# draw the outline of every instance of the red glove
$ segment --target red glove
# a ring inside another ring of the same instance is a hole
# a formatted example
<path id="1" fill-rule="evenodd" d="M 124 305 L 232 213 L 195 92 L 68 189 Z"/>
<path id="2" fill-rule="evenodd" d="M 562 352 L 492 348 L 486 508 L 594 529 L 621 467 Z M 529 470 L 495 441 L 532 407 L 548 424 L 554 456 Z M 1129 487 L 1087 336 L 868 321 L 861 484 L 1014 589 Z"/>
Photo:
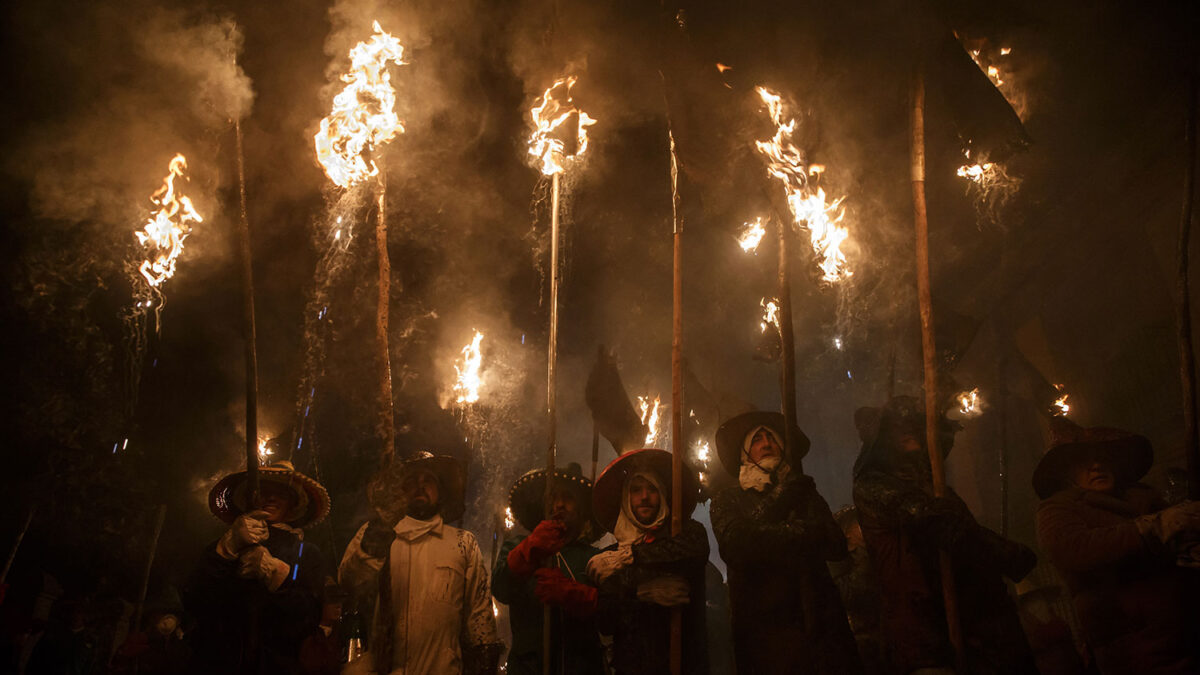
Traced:
<path id="1" fill-rule="evenodd" d="M 547 519 L 540 522 L 527 537 L 518 544 L 507 556 L 507 561 L 510 571 L 519 576 L 529 576 L 536 570 L 543 559 L 556 553 L 566 544 L 566 526 L 561 522 Z"/>
<path id="2" fill-rule="evenodd" d="M 569 614 L 578 617 L 585 617 L 594 614 L 597 608 L 598 592 L 596 588 L 580 582 L 569 579 L 557 568 L 542 568 L 535 571 L 537 582 L 535 594 L 543 604 L 560 607 Z"/>

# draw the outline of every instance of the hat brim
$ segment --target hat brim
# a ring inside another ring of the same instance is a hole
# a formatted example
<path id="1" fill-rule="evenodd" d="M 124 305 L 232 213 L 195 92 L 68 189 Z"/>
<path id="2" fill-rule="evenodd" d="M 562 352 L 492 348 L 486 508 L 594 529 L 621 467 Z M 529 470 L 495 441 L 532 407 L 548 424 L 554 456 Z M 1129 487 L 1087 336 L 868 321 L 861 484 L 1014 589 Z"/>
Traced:
<path id="1" fill-rule="evenodd" d="M 405 461 L 397 467 L 394 479 L 398 485 L 409 473 L 417 471 L 428 471 L 436 476 L 439 482 L 439 511 L 444 521 L 451 522 L 459 520 L 465 512 L 465 489 L 466 481 L 465 468 L 460 460 L 444 454 Z"/>
<path id="2" fill-rule="evenodd" d="M 722 464 L 729 474 L 737 477 L 741 469 L 741 456 L 746 435 L 759 426 L 765 426 L 771 429 L 782 439 L 786 439 L 784 417 L 781 413 L 769 411 L 754 411 L 739 415 L 728 420 L 719 428 L 716 434 L 717 453 Z M 810 450 L 811 442 L 798 426 L 792 425 L 792 436 L 795 447 L 793 451 L 794 457 L 788 461 L 795 461 L 804 458 Z"/>
<path id="3" fill-rule="evenodd" d="M 545 517 L 545 501 L 546 469 L 528 471 L 515 481 L 509 492 L 509 506 L 516 521 L 527 530 L 532 531 Z M 581 520 L 585 523 L 593 523 L 592 481 L 582 476 L 555 469 L 554 480 L 568 488 L 572 492 L 581 511 Z M 602 534 L 597 524 L 586 533 L 590 541 L 594 541 Z"/>
<path id="4" fill-rule="evenodd" d="M 329 514 L 331 501 L 327 490 L 315 480 L 301 473 L 279 467 L 258 467 L 259 481 L 269 481 L 283 485 L 296 492 L 298 501 L 307 501 L 307 507 L 298 515 L 288 520 L 287 524 L 293 527 L 301 528 L 313 525 L 324 519 Z M 245 470 L 224 477 L 209 492 L 209 507 L 211 512 L 224 522 L 230 523 L 248 510 L 244 500 L 244 487 L 249 477 Z"/>
<path id="5" fill-rule="evenodd" d="M 1051 447 L 1043 456 L 1033 473 L 1033 488 L 1040 499 L 1046 499 L 1067 486 L 1067 473 L 1075 463 L 1093 453 L 1104 453 L 1110 458 L 1117 484 L 1121 486 L 1133 484 L 1146 475 L 1153 463 L 1153 450 L 1148 438 L 1135 434 L 1130 434 L 1121 437 L 1100 441 L 1079 441 L 1059 444 Z"/>
<path id="6" fill-rule="evenodd" d="M 663 497 L 670 499 L 672 468 L 672 453 L 652 447 L 627 452 L 613 460 L 597 478 L 592 490 L 593 517 L 605 530 L 611 532 L 615 527 L 621 508 L 621 500 L 625 484 L 629 477 L 639 469 L 646 469 L 656 472 L 668 493 Z M 693 471 L 683 470 L 682 517 L 689 517 L 697 504 L 700 488 L 698 477 Z"/>

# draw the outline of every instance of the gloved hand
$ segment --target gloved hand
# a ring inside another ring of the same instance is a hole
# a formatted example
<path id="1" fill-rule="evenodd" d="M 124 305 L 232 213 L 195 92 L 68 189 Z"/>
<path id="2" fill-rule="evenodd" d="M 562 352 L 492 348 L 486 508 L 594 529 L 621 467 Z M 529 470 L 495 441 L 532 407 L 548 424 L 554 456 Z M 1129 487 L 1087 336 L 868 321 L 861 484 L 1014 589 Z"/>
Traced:
<path id="1" fill-rule="evenodd" d="M 632 547 L 628 545 L 623 545 L 614 550 L 598 553 L 590 559 L 586 567 L 586 571 L 589 577 L 598 586 L 621 569 L 633 563 Z"/>
<path id="2" fill-rule="evenodd" d="M 379 518 L 372 518 L 368 523 L 361 541 L 361 546 L 364 553 L 375 558 L 382 558 L 386 557 L 395 538 L 395 531 Z"/>
<path id="3" fill-rule="evenodd" d="M 1194 501 L 1186 501 L 1140 518 L 1135 521 L 1142 536 L 1148 540 L 1165 545 L 1172 541 L 1178 534 L 1195 534 L 1200 533 L 1200 502 Z"/>
<path id="4" fill-rule="evenodd" d="M 595 587 L 567 578 L 558 568 L 541 568 L 536 571 L 537 584 L 534 593 L 543 604 L 560 607 L 569 614 L 579 617 L 591 616 L 596 611 L 598 599 L 598 591 Z"/>
<path id="5" fill-rule="evenodd" d="M 507 561 L 510 571 L 519 576 L 529 576 L 537 569 L 542 560 L 558 552 L 566 543 L 566 526 L 558 521 L 547 519 L 540 522 L 527 537 L 523 540 L 508 554 Z"/>
<path id="6" fill-rule="evenodd" d="M 1033 550 L 1023 544 L 1008 541 L 1001 562 L 1004 575 L 1014 582 L 1019 582 L 1029 574 L 1037 564 L 1037 555 Z"/>
<path id="7" fill-rule="evenodd" d="M 238 576 L 245 579 L 255 579 L 261 581 L 269 591 L 275 591 L 283 584 L 291 570 L 290 566 L 285 562 L 270 555 L 266 548 L 260 545 L 256 545 L 245 550 L 239 557 L 239 567 Z"/>
<path id="8" fill-rule="evenodd" d="M 256 510 L 239 515 L 231 524 L 218 543 L 217 551 L 220 556 L 228 560 L 236 558 L 246 547 L 254 545 L 266 540 L 269 536 L 269 528 L 265 520 L 266 512 Z"/>
<path id="9" fill-rule="evenodd" d="M 668 574 L 639 584 L 637 590 L 637 597 L 639 601 L 647 602 L 666 607 L 676 607 L 688 604 L 690 600 L 687 582 L 682 577 Z"/>

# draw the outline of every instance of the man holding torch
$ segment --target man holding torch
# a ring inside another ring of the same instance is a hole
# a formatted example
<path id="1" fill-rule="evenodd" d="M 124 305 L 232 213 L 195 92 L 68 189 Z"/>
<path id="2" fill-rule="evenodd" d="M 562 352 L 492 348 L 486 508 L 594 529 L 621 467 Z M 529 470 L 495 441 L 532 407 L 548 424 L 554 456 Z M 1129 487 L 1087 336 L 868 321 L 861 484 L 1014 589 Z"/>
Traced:
<path id="1" fill-rule="evenodd" d="M 982 675 L 1036 675 L 1038 670 L 1003 577 L 1019 582 L 1038 562 L 1032 550 L 979 525 L 961 498 L 948 488 L 943 496 L 934 496 L 931 467 L 925 443 L 925 411 L 919 400 L 898 395 L 881 408 L 861 408 L 854 417 L 863 446 L 854 468 L 854 498 L 865 543 L 881 587 L 881 626 L 891 673 L 953 673 L 956 657 L 948 635 L 938 561 L 943 551 L 952 567 L 962 631 L 966 672 Z M 944 457 L 952 447 L 957 425 L 940 416 L 939 450 Z"/>
<path id="2" fill-rule="evenodd" d="M 847 674 L 863 672 L 856 645 L 838 592 L 826 563 L 847 557 L 847 542 L 811 477 L 801 474 L 784 455 L 785 421 L 781 413 L 755 411 L 727 420 L 716 432 L 718 454 L 725 469 L 739 481 L 713 498 L 712 524 L 722 557 L 728 564 L 736 663 L 739 674 Z M 791 436 L 797 461 L 808 452 L 810 442 L 798 427 L 793 427 Z"/>
<path id="3" fill-rule="evenodd" d="M 697 476 L 689 472 L 684 475 L 682 499 L 684 520 L 679 534 L 671 536 L 671 453 L 653 448 L 630 451 L 615 459 L 598 477 L 593 493 L 593 510 L 599 523 L 614 534 L 617 543 L 592 558 L 587 567 L 589 577 L 599 586 L 598 623 L 601 633 L 613 636 L 613 671 L 618 675 L 659 675 L 670 672 L 671 617 L 673 609 L 682 608 L 682 674 L 705 675 L 709 672 L 707 657 L 705 571 L 709 550 L 705 528 L 690 517 L 699 491 Z"/>
<path id="4" fill-rule="evenodd" d="M 592 517 L 592 482 L 583 477 L 579 464 L 571 463 L 566 469 L 554 471 L 551 489 L 551 509 L 544 507 L 546 473 L 544 469 L 527 472 L 514 483 L 509 493 L 509 506 L 516 520 L 531 533 L 525 538 L 505 542 L 493 573 L 492 591 L 496 600 L 509 606 L 513 641 L 505 671 L 511 675 L 541 675 L 543 667 L 543 606 L 548 605 L 559 610 L 551 613 L 551 672 L 575 675 L 604 675 L 603 649 L 594 625 L 598 603 L 598 589 L 587 581 L 586 568 L 588 562 L 599 551 L 590 544 L 601 534 Z"/>
<path id="5" fill-rule="evenodd" d="M 362 526 L 346 550 L 339 569 L 341 584 L 358 588 L 374 583 L 378 590 L 374 626 L 369 637 L 367 653 L 346 671 L 379 675 L 495 675 L 503 645 L 498 638 L 489 594 L 487 569 L 473 533 L 446 523 L 461 518 L 465 507 L 465 470 L 459 459 L 420 451 L 405 462 L 396 462 L 388 471 L 402 489 L 404 518 L 393 524 L 376 517 Z"/>

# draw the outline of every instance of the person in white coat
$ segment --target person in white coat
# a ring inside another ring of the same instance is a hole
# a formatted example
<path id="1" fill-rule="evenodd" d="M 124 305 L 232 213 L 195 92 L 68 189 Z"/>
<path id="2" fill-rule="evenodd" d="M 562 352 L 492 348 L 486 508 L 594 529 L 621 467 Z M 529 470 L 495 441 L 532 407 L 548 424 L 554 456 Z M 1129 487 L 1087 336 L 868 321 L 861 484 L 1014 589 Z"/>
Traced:
<path id="1" fill-rule="evenodd" d="M 349 544 L 339 568 L 342 583 L 355 588 L 376 583 L 378 596 L 373 629 L 369 637 L 367 653 L 347 670 L 382 675 L 494 675 L 504 646 L 497 637 L 486 566 L 473 533 L 447 524 L 461 517 L 464 509 L 464 466 L 455 458 L 422 452 L 396 467 L 396 475 L 405 501 L 404 517 L 390 525 L 379 518 L 366 522 Z"/>

